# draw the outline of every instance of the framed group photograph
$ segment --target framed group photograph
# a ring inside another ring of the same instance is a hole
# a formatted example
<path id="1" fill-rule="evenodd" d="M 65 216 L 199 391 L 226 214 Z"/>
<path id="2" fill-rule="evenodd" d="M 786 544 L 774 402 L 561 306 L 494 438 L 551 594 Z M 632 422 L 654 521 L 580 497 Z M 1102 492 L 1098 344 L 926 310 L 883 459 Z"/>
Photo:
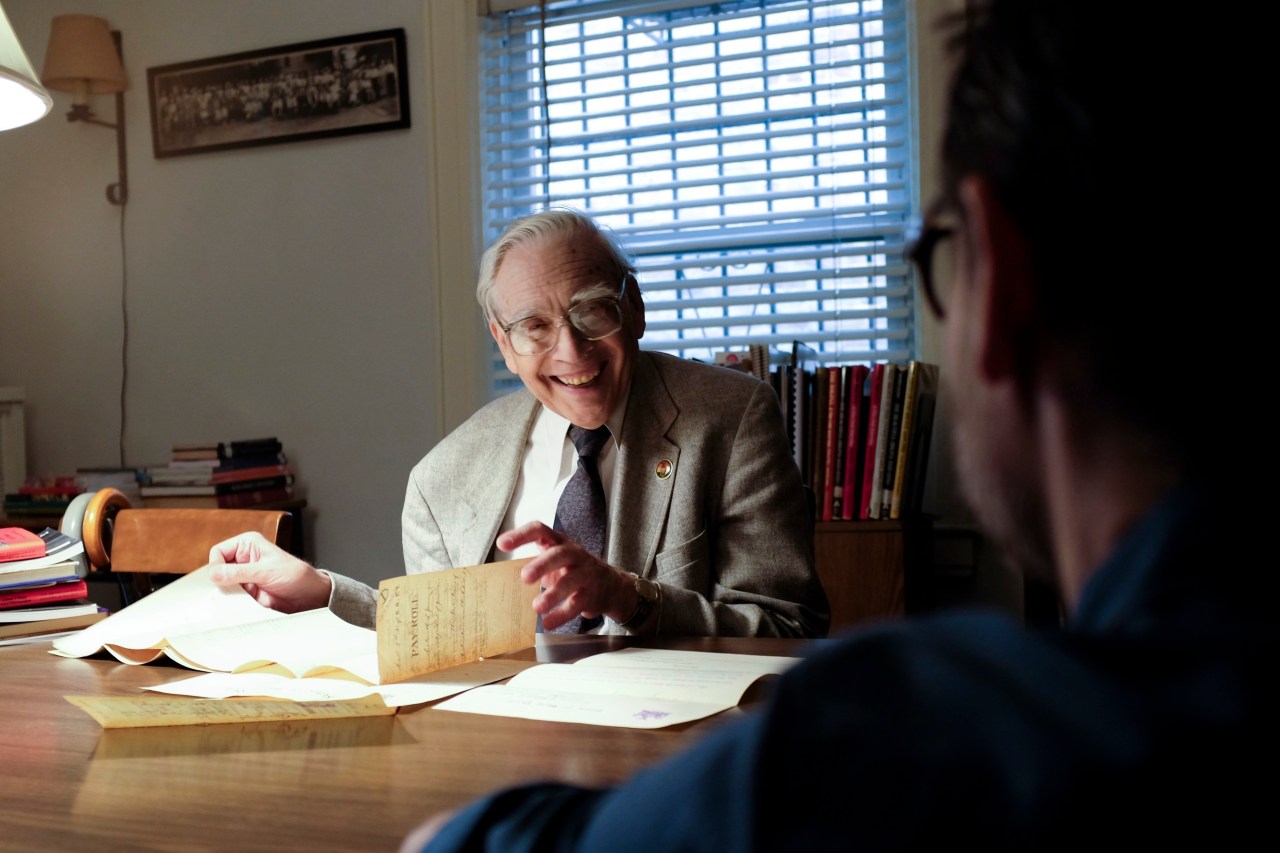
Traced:
<path id="1" fill-rule="evenodd" d="M 282 46 L 150 68 L 147 72 L 154 156 L 161 158 L 410 127 L 404 29 L 393 29 Z"/>

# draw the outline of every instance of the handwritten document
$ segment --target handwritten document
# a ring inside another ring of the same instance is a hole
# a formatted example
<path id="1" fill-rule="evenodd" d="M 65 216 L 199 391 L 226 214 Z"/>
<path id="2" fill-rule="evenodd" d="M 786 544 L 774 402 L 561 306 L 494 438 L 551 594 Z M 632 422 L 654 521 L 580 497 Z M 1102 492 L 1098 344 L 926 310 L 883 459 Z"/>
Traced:
<path id="1" fill-rule="evenodd" d="M 392 683 L 485 657 L 533 646 L 536 635 L 536 617 L 531 604 L 538 591 L 536 585 L 524 584 L 518 575 L 527 558 L 463 568 L 416 574 L 380 582 L 377 618 L 377 651 L 381 683 Z"/>
<path id="2" fill-rule="evenodd" d="M 799 660 L 795 658 L 632 648 L 588 657 L 573 664 L 544 664 L 526 670 L 503 685 L 489 685 L 463 693 L 434 706 L 441 710 L 632 728 L 657 728 L 700 719 L 736 706 L 749 686 L 762 676 L 780 673 Z"/>
<path id="3" fill-rule="evenodd" d="M 206 700 L 180 700 L 159 696 L 120 697 L 66 696 L 67 700 L 95 719 L 105 729 L 275 721 L 299 719 L 323 719 L 389 715 L 395 713 L 395 709 L 374 698 L 350 701 L 303 703 L 276 701 L 217 702 Z"/>

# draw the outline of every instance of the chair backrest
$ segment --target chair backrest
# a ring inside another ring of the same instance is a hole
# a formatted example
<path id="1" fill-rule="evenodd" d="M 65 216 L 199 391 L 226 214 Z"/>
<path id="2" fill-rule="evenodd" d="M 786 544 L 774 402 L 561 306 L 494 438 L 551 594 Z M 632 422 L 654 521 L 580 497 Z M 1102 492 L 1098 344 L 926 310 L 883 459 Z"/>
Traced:
<path id="1" fill-rule="evenodd" d="M 115 515 L 110 548 L 110 567 L 112 571 L 163 574 L 187 573 L 207 564 L 211 547 L 219 542 L 244 532 L 257 531 L 274 544 L 288 543 L 291 531 L 292 515 L 285 510 L 268 510 L 197 508 L 120 509 Z"/>

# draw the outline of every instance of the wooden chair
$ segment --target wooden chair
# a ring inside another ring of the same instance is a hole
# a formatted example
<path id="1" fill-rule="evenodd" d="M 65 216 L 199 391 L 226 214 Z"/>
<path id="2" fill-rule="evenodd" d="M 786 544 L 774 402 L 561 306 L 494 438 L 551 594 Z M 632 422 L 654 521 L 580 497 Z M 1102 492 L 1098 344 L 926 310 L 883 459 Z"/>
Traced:
<path id="1" fill-rule="evenodd" d="M 185 574 L 206 565 L 211 547 L 221 541 L 244 532 L 257 531 L 274 544 L 288 543 L 291 531 L 292 514 L 284 510 L 176 508 L 132 508 L 126 496 L 118 490 L 107 488 L 94 493 L 79 506 L 74 502 L 63 518 L 61 530 L 82 539 L 91 572 L 133 573 L 133 584 L 138 597 L 155 589 L 152 575 Z"/>

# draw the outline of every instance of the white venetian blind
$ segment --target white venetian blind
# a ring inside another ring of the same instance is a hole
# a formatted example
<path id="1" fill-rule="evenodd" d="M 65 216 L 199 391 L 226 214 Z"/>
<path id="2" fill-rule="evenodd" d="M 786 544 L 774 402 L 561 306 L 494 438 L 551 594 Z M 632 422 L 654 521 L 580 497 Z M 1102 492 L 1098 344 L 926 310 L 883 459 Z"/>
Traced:
<path id="1" fill-rule="evenodd" d="M 905 359 L 912 354 L 912 296 L 904 250 L 913 194 L 906 0 L 733 0 L 711 3 L 682 0 L 549 0 L 543 4 L 506 1 L 515 8 L 486 15 L 482 52 L 484 233 L 490 243 L 513 218 L 556 204 L 582 209 L 615 231 L 635 254 L 649 325 L 641 346 L 710 361 L 718 351 L 764 342 L 788 351 L 797 338 L 812 346 L 827 364 Z M 512 379 L 497 360 L 495 392 Z"/>

